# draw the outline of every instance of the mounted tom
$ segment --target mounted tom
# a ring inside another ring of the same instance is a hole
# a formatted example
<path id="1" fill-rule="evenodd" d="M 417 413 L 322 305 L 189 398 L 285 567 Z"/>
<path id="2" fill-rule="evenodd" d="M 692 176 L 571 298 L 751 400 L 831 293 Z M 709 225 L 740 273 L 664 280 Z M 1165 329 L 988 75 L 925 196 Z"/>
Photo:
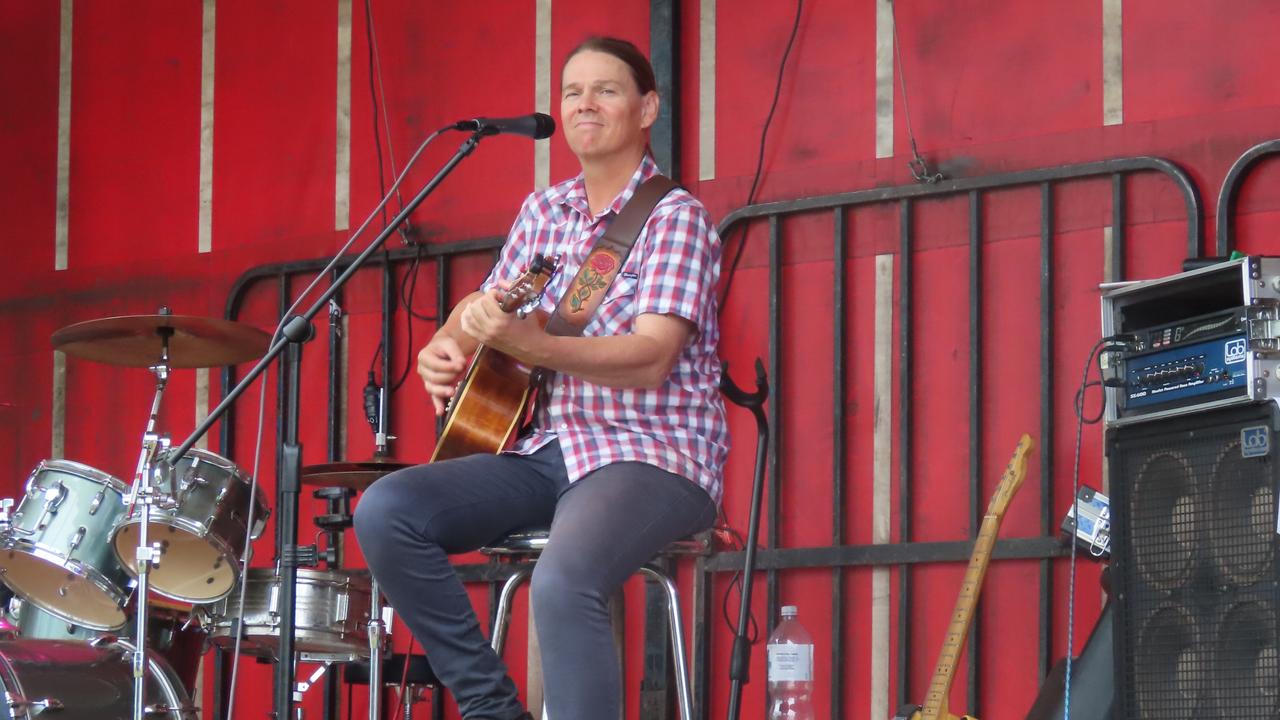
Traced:
<path id="1" fill-rule="evenodd" d="M 228 459 L 204 450 L 192 449 L 173 466 L 172 472 L 153 473 L 151 483 L 159 500 L 151 512 L 148 534 L 151 542 L 160 544 L 161 563 L 150 571 L 152 584 L 158 593 L 189 603 L 200 604 L 218 600 L 231 592 L 242 572 L 241 558 L 247 538 L 256 539 L 263 531 L 269 510 L 261 487 L 251 493 L 250 477 Z M 135 554 L 142 517 L 142 507 L 136 504 L 120 522 L 112 542 L 116 555 L 128 571 L 137 574 Z"/>
<path id="2" fill-rule="evenodd" d="M 117 478 L 81 463 L 64 460 L 44 460 L 31 472 L 16 511 L 8 515 L 13 500 L 4 500 L 5 511 L 0 519 L 0 577 L 18 596 L 66 622 L 97 630 L 115 630 L 126 623 L 124 606 L 132 589 L 129 575 L 111 551 L 109 537 L 124 511 L 123 498 L 129 488 Z"/>

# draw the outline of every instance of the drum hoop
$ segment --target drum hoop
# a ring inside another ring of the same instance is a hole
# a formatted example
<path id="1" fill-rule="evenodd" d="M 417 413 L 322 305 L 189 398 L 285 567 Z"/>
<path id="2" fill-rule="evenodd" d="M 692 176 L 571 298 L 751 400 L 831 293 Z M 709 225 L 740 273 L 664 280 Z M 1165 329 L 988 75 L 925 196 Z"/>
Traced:
<path id="1" fill-rule="evenodd" d="M 225 457 L 207 450 L 196 448 L 192 448 L 184 457 L 184 459 L 190 458 L 199 460 L 213 465 L 228 472 L 240 479 L 246 484 L 250 484 L 249 478 L 252 477 L 243 470 L 233 461 Z"/>
<path id="2" fill-rule="evenodd" d="M 332 586 L 347 589 L 363 590 L 367 593 L 372 589 L 368 577 L 353 575 L 343 569 L 325 569 L 300 567 L 296 569 L 297 583 L 324 586 Z M 274 584 L 279 582 L 279 576 L 274 568 L 259 568 L 249 568 L 245 574 L 251 581 Z"/>
<path id="3" fill-rule="evenodd" d="M 153 676 L 164 693 L 169 716 L 176 712 L 181 717 L 187 717 L 194 709 L 194 702 L 189 696 L 184 699 L 179 693 L 180 688 L 185 695 L 185 690 L 181 680 L 173 669 L 163 657 L 153 649 L 148 649 L 146 653 L 147 667 L 148 674 Z M 112 645 L 116 648 L 123 648 L 127 657 L 131 658 L 135 648 L 134 644 L 126 639 L 117 639 Z"/>
<path id="4" fill-rule="evenodd" d="M 101 485 L 107 485 L 118 491 L 122 497 L 130 490 L 129 485 L 112 475 L 86 464 L 64 459 L 47 459 L 41 461 L 28 477 L 28 486 L 45 468 L 63 471 Z"/>
<path id="5" fill-rule="evenodd" d="M 172 527 L 203 540 L 211 534 L 211 528 L 190 520 L 184 516 L 171 515 L 169 511 L 161 511 L 153 509 L 150 521 L 153 524 L 163 525 Z M 116 536 L 127 526 L 141 524 L 141 508 L 136 508 L 133 514 L 123 517 L 115 523 L 111 533 L 111 538 L 114 546 Z"/>
<path id="6" fill-rule="evenodd" d="M 6 692 L 4 694 L 3 700 L 8 707 L 12 716 L 12 706 L 9 702 L 16 697 L 26 698 L 26 692 L 9 657 L 0 651 L 0 679 L 4 684 Z"/>
<path id="7" fill-rule="evenodd" d="M 117 590 L 104 574 L 95 568 L 62 555 L 46 546 L 21 539 L 15 539 L 9 544 L 9 548 L 21 552 L 59 567 L 64 570 L 92 583 L 99 589 L 117 599 L 117 604 L 123 606 L 123 601 L 132 593 Z"/>
<path id="8" fill-rule="evenodd" d="M 96 569 L 77 562 L 72 562 L 40 545 L 17 538 L 6 543 L 9 548 L 54 565 L 92 584 L 115 602 L 118 607 L 122 607 L 132 591 L 126 593 L 116 590 L 103 574 Z M 79 618 L 72 617 L 41 602 L 24 591 L 6 582 L 9 587 L 26 602 L 30 603 L 61 620 L 97 631 L 112 631 L 123 627 L 128 621 L 115 626 L 107 626 L 86 622 Z"/>

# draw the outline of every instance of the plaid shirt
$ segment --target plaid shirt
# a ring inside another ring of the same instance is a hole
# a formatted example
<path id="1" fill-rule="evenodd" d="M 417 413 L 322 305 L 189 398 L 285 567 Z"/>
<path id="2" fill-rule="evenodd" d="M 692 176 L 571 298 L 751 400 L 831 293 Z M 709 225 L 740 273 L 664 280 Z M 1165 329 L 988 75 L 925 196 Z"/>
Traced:
<path id="1" fill-rule="evenodd" d="M 696 326 L 665 383 L 656 389 L 624 389 L 599 385 L 557 372 L 548 401 L 542 403 L 531 431 L 519 439 L 511 451 L 525 455 L 558 438 L 571 482 L 602 466 L 623 461 L 641 461 L 698 483 L 719 503 L 722 493 L 722 473 L 729 443 L 723 403 L 719 391 L 720 367 L 716 352 L 719 336 L 715 294 L 720 264 L 720 241 L 705 209 L 692 195 L 678 187 L 657 205 L 583 335 L 608 336 L 631 333 L 636 315 L 647 313 L 676 315 Z M 539 307 L 551 313 L 589 252 L 643 180 L 659 173 L 654 161 L 646 156 L 625 188 L 602 214 L 591 216 L 582 175 L 530 195 L 524 203 L 496 265 L 483 287 L 494 287 L 499 279 L 513 281 L 526 269 L 534 255 L 561 255 L 559 269 L 546 288 Z"/>

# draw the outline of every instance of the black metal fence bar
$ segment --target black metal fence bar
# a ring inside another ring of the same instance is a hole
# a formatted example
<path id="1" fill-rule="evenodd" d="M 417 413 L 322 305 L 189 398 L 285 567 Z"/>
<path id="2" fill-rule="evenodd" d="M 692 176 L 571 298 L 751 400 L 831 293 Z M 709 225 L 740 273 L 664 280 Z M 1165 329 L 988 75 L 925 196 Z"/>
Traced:
<path id="1" fill-rule="evenodd" d="M 847 296 L 845 277 L 847 233 L 845 209 L 837 207 L 833 212 L 833 330 L 833 365 L 834 369 L 832 391 L 833 468 L 832 477 L 832 545 L 837 546 L 846 543 L 845 516 L 845 465 L 847 458 L 844 440 L 846 429 L 844 406 L 845 390 L 845 347 L 847 332 L 846 306 Z M 831 664 L 833 677 L 843 677 L 845 664 L 844 621 L 845 587 L 845 573 L 841 566 L 832 567 L 832 623 Z M 831 720 L 843 720 L 844 710 L 842 687 L 833 683 L 831 691 Z"/>
<path id="2" fill-rule="evenodd" d="M 1234 162 L 1223 181 L 1217 204 L 1215 254 L 1221 256 L 1225 256 L 1235 249 L 1236 242 L 1235 233 L 1236 229 L 1235 216 L 1238 197 L 1245 180 L 1252 169 L 1264 158 L 1280 153 L 1280 139 L 1263 142 L 1251 147 Z"/>

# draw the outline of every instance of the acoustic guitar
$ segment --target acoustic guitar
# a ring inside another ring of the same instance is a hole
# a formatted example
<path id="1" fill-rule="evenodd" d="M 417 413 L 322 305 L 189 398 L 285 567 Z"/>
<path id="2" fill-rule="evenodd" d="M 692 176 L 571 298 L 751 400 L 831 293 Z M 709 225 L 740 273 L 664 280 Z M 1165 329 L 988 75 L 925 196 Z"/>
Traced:
<path id="1" fill-rule="evenodd" d="M 529 409 L 533 387 L 539 376 L 539 369 L 524 364 L 497 350 L 481 345 L 474 354 L 463 378 L 446 409 L 445 425 L 430 462 L 480 453 L 494 454 L 502 450 L 510 443 Z M 527 312 L 536 304 L 556 269 L 557 260 L 537 255 L 529 268 L 503 295 L 499 303 L 504 312 Z M 546 313 L 538 313 L 539 321 L 545 323 Z"/>
<path id="2" fill-rule="evenodd" d="M 990 502 L 973 550 L 924 705 L 908 705 L 898 710 L 892 720 L 977 720 L 970 715 L 956 716 L 948 711 L 948 699 L 955 669 L 970 627 L 982 584 L 1003 516 L 1012 498 L 1023 482 L 1027 466 L 1027 456 L 1034 444 L 1029 435 L 1023 434 Z"/>

